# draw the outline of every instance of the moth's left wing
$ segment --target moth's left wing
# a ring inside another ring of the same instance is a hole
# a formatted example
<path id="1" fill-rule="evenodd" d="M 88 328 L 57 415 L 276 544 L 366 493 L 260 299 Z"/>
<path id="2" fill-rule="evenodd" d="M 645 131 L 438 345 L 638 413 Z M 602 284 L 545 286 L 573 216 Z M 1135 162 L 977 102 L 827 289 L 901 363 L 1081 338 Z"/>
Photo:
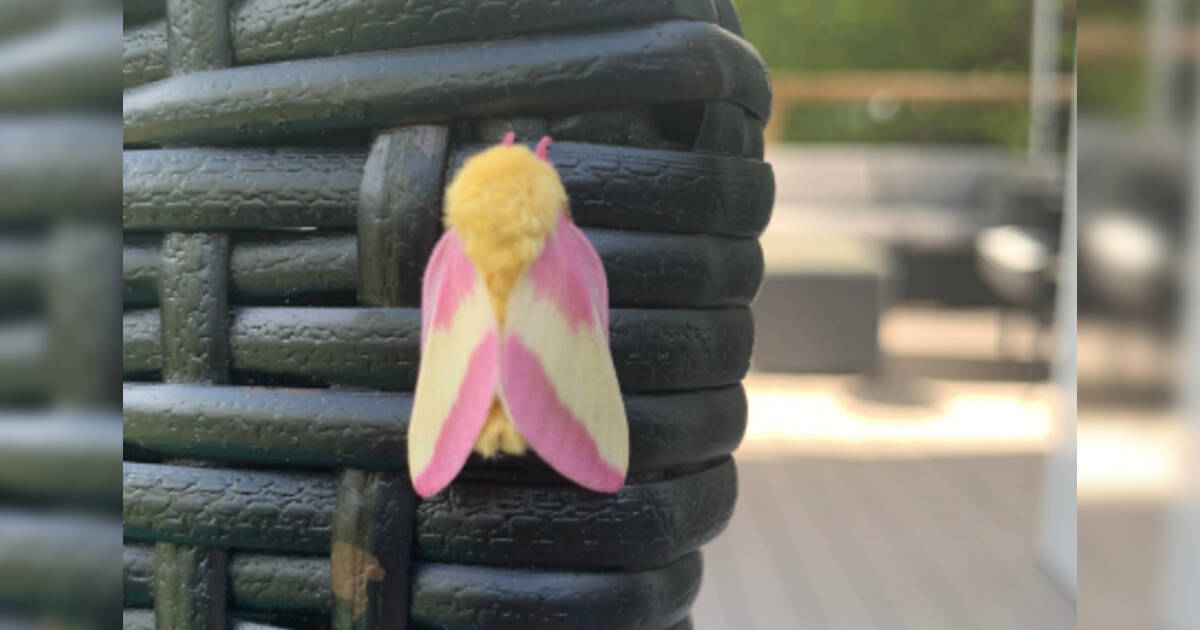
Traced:
<path id="1" fill-rule="evenodd" d="M 608 343 L 608 291 L 602 263 L 583 233 L 562 215 L 539 257 L 517 282 L 509 298 L 500 351 L 500 391 L 503 404 L 525 440 L 555 470 L 584 487 L 601 492 L 616 492 L 624 483 L 628 460 L 629 438 L 624 407 Z"/>
<path id="2" fill-rule="evenodd" d="M 464 252 L 461 240 L 453 230 L 448 230 L 436 246 L 427 266 L 422 290 L 422 354 L 408 434 L 408 461 L 414 488 L 420 496 L 427 497 L 441 490 L 455 477 L 466 461 L 481 430 L 497 390 L 498 374 L 499 334 L 490 299 L 482 277 Z"/>

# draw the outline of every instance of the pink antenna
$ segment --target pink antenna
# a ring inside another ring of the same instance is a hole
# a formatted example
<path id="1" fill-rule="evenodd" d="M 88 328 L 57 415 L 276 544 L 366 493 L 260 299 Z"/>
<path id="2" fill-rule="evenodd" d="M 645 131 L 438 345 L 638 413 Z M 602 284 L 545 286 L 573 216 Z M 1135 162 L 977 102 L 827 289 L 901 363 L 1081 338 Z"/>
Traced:
<path id="1" fill-rule="evenodd" d="M 548 136 L 543 136 L 536 146 L 535 151 L 535 155 L 546 162 L 550 162 L 548 155 L 548 151 L 552 142 L 551 138 Z"/>
<path id="2" fill-rule="evenodd" d="M 503 138 L 502 143 L 505 146 L 510 146 L 514 144 L 515 138 L 515 131 L 508 131 Z"/>

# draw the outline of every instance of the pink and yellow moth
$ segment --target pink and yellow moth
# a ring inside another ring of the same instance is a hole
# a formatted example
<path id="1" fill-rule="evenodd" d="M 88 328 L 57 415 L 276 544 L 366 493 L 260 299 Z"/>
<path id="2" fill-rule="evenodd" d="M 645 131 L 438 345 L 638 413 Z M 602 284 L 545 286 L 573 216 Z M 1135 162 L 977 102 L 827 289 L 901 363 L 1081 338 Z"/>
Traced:
<path id="1" fill-rule="evenodd" d="M 543 138 L 534 152 L 514 143 L 511 132 L 503 143 L 469 159 L 447 190 L 445 205 L 447 228 L 427 263 L 422 292 L 422 353 L 408 436 L 408 461 L 414 488 L 424 498 L 437 493 L 454 480 L 473 450 L 490 457 L 498 450 L 517 455 L 528 446 L 560 474 L 588 489 L 615 493 L 625 482 L 629 448 L 626 416 L 608 343 L 608 288 L 600 257 L 569 217 L 564 187 L 548 158 L 549 138 Z"/>

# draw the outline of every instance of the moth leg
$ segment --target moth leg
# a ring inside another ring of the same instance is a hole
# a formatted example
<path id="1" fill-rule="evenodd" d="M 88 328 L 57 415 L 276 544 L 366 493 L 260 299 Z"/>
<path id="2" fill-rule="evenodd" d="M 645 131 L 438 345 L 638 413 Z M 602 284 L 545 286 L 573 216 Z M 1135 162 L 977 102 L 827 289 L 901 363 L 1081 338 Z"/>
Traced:
<path id="1" fill-rule="evenodd" d="M 493 402 L 486 421 L 474 447 L 475 452 L 486 458 L 494 457 L 499 452 L 501 435 L 506 421 L 503 410 L 497 402 Z"/>
<path id="2" fill-rule="evenodd" d="M 526 453 L 527 445 L 518 432 L 516 426 L 512 423 L 500 402 L 496 400 L 489 411 L 488 417 L 477 441 L 474 448 L 475 452 L 486 458 L 494 457 L 499 453 L 514 455 L 520 455 Z"/>
<path id="3" fill-rule="evenodd" d="M 502 452 L 512 455 L 523 455 L 527 449 L 527 445 L 525 441 L 518 431 L 517 426 L 504 414 L 504 423 L 500 437 L 500 448 Z"/>

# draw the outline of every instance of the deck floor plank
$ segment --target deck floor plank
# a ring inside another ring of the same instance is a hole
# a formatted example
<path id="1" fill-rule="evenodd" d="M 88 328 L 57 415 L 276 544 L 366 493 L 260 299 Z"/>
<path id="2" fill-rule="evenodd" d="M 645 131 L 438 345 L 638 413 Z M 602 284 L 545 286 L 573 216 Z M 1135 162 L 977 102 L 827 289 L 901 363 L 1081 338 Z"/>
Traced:
<path id="1" fill-rule="evenodd" d="M 1063 630 L 1076 627 L 1074 603 L 1060 592 L 1038 566 L 1033 545 L 1041 456 L 1033 454 L 1013 456 L 868 458 L 801 456 L 739 462 L 740 498 L 727 532 L 706 547 L 706 577 L 693 616 L 696 630 L 772 630 L 785 627 L 800 630 L 1009 630 L 1016 628 Z"/>

